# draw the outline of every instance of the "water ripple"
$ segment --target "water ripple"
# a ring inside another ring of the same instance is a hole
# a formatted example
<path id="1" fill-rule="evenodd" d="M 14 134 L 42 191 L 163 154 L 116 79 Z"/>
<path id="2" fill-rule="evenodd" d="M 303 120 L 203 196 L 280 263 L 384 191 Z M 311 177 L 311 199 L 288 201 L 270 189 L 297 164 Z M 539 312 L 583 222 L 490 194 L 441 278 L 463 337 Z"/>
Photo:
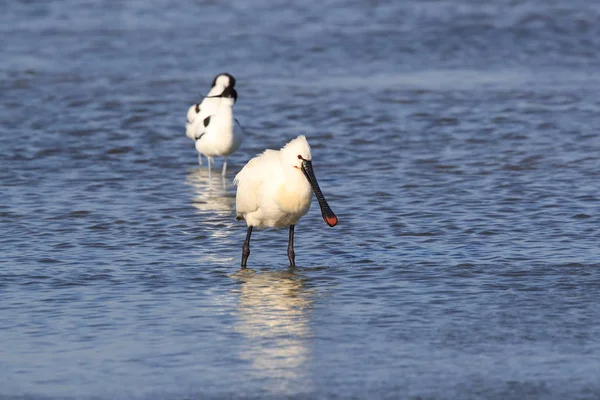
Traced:
<path id="1" fill-rule="evenodd" d="M 0 32 L 12 39 L 1 44 L 0 75 L 1 159 L 0 260 L 1 314 L 0 397 L 13 398 L 498 398 L 598 398 L 597 368 L 600 328 L 596 295 L 600 285 L 597 238 L 600 137 L 597 130 L 600 101 L 597 88 L 600 7 L 582 0 L 547 4 L 536 0 L 483 2 L 455 1 L 359 2 L 335 0 L 320 2 L 203 2 L 183 9 L 172 0 L 136 1 L 110 6 L 73 2 L 11 2 L 0 16 Z M 323 223 L 316 203 L 296 227 L 297 270 L 287 269 L 287 231 L 255 231 L 248 271 L 238 271 L 246 225 L 235 221 L 234 177 L 248 159 L 266 148 L 277 148 L 301 132 L 309 138 L 320 185 L 341 221 L 332 230 Z M 241 149 L 230 158 L 225 181 L 198 167 L 192 143 L 184 135 L 185 109 L 203 93 L 216 71 L 228 70 L 238 78 L 236 112 L 248 135 Z"/>

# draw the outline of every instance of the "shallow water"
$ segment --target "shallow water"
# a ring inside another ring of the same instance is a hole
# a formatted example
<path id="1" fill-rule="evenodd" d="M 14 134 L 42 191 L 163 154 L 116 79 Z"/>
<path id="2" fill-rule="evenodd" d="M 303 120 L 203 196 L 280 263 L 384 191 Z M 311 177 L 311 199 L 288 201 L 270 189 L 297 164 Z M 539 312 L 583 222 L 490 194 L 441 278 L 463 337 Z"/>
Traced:
<path id="1" fill-rule="evenodd" d="M 591 399 L 600 397 L 599 220 L 600 137 L 599 124 L 600 6 L 584 1 L 320 1 L 290 5 L 285 2 L 206 1 L 188 5 L 168 0 L 120 4 L 65 0 L 56 2 L 9 2 L 0 14 L 0 84 L 1 182 L 0 225 L 0 398 L 394 398 Z M 235 190 L 230 181 L 248 159 L 266 147 L 277 148 L 301 132 L 312 144 L 315 173 L 340 223 L 331 229 L 322 222 L 316 203 L 296 228 L 297 271 L 287 270 L 287 231 L 255 231 L 248 271 L 238 271 L 245 226 L 234 219 Z M 198 168 L 192 143 L 183 135 L 186 109 L 220 71 L 230 71 L 238 79 L 237 115 L 249 136 L 231 160 L 226 183 Z"/>

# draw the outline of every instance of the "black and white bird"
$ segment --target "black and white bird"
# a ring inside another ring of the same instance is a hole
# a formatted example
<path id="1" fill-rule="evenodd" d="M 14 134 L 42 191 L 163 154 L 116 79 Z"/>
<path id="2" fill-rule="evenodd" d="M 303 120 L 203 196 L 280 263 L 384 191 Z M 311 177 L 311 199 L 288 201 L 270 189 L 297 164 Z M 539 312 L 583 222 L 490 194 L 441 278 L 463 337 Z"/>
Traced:
<path id="1" fill-rule="evenodd" d="M 195 141 L 197 136 L 201 135 L 205 131 L 205 127 L 203 123 L 204 119 L 209 116 L 214 115 L 220 104 L 220 96 L 226 88 L 235 88 L 236 79 L 229 73 L 221 73 L 214 78 L 210 90 L 200 103 L 196 103 L 189 107 L 187 114 L 186 127 L 186 136 Z M 198 155 L 199 164 L 202 165 L 202 158 L 200 152 Z"/>
<path id="2" fill-rule="evenodd" d="M 201 154 L 207 157 L 208 163 L 209 179 L 211 176 L 211 171 L 214 157 L 220 156 L 224 157 L 222 172 L 222 176 L 225 177 L 227 166 L 227 157 L 237 150 L 242 142 L 243 136 L 240 127 L 236 125 L 235 119 L 233 115 L 233 107 L 237 99 L 237 92 L 232 86 L 228 86 L 218 95 L 214 98 L 215 104 L 211 103 L 212 111 L 209 115 L 204 116 L 202 109 L 196 117 L 200 122 L 195 131 L 195 148 Z"/>

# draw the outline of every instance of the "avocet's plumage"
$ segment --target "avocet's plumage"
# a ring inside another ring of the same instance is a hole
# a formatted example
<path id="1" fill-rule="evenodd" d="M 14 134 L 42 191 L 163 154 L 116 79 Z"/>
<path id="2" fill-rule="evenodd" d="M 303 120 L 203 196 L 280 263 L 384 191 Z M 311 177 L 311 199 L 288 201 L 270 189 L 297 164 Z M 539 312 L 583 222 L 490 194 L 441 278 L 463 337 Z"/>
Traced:
<path id="1" fill-rule="evenodd" d="M 186 136 L 193 140 L 198 136 L 205 132 L 204 121 L 207 117 L 213 115 L 219 107 L 221 102 L 220 96 L 226 88 L 235 88 L 236 79 L 229 73 L 221 73 L 214 78 L 210 90 L 200 103 L 194 104 L 190 106 L 187 113 L 186 126 Z M 201 160 L 201 156 L 199 153 L 199 163 L 202 164 Z M 211 160 L 209 160 L 209 169 L 210 165 Z"/>
<path id="2" fill-rule="evenodd" d="M 194 136 L 196 128 L 196 126 L 200 120 L 197 116 L 200 111 L 200 107 L 201 103 L 196 103 L 198 104 L 194 104 L 188 109 L 186 123 L 186 136 L 193 140 L 194 140 Z M 203 101 L 210 100 L 205 98 Z M 214 99 L 210 99 L 211 101 Z"/>
<path id="3" fill-rule="evenodd" d="M 320 205 L 323 218 L 329 226 L 336 226 L 337 218 L 330 208 L 321 192 L 312 168 L 312 160 L 311 151 L 305 136 L 301 135 L 287 144 L 280 151 L 268 150 L 249 161 L 237 175 L 234 182 L 237 186 L 236 205 L 237 218 L 246 220 L 248 231 L 242 254 L 242 268 L 246 268 L 246 263 L 249 253 L 249 244 L 251 232 L 253 227 L 263 228 L 267 227 L 278 228 L 290 226 L 290 240 L 288 248 L 288 255 L 291 266 L 295 266 L 295 257 L 293 247 L 294 226 L 302 216 L 309 211 L 313 190 Z"/>
<path id="4" fill-rule="evenodd" d="M 233 106 L 237 97 L 236 91 L 231 87 L 227 87 L 217 98 L 219 102 L 211 115 L 206 116 L 196 130 L 195 137 L 196 140 L 195 145 L 196 150 L 208 158 L 209 177 L 211 173 L 212 159 L 217 156 L 223 156 L 224 160 L 223 164 L 222 175 L 225 176 L 227 165 L 227 157 L 238 149 L 243 139 L 240 128 L 236 126 L 233 114 Z M 196 117 L 202 119 L 202 112 Z"/>

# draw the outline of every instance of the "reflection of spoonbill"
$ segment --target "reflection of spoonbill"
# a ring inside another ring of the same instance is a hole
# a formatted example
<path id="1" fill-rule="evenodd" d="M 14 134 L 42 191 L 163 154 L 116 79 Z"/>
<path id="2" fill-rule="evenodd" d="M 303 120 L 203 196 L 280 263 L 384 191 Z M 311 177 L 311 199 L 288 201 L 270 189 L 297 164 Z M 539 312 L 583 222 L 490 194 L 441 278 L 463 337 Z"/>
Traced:
<path id="1" fill-rule="evenodd" d="M 313 391 L 311 368 L 311 339 L 313 335 L 310 314 L 316 291 L 305 286 L 305 278 L 290 271 L 271 271 L 256 273 L 249 269 L 244 269 L 231 276 L 242 284 L 232 287 L 238 299 L 235 322 L 232 329 L 243 336 L 243 340 L 238 341 L 239 357 L 248 363 L 247 374 L 252 381 L 260 381 L 261 390 L 265 392 L 264 398 L 288 398 L 300 393 L 309 393 Z"/>
<path id="2" fill-rule="evenodd" d="M 318 185 L 312 166 L 311 151 L 305 136 L 301 135 L 287 144 L 280 150 L 266 150 L 260 155 L 250 160 L 237 175 L 234 182 L 238 186 L 236 198 L 237 220 L 245 219 L 248 227 L 246 238 L 243 246 L 241 267 L 245 268 L 250 251 L 249 244 L 253 227 L 263 228 L 268 227 L 278 228 L 289 226 L 289 233 L 288 256 L 291 268 L 295 266 L 295 255 L 293 247 L 294 227 L 298 220 L 309 211 L 311 200 L 311 187 L 315 194 L 320 206 L 323 219 L 331 228 L 337 224 L 337 218 L 326 201 Z"/>
<path id="3" fill-rule="evenodd" d="M 195 140 L 197 130 L 200 130 L 199 134 L 201 134 L 204 130 L 203 122 L 206 117 L 213 115 L 220 104 L 220 98 L 218 97 L 227 87 L 234 88 L 236 81 L 234 77 L 228 73 L 221 73 L 214 78 L 211 88 L 206 96 L 200 103 L 194 104 L 188 108 L 186 126 L 186 136 L 193 140 Z M 198 153 L 199 164 L 202 165 L 201 155 Z"/>

